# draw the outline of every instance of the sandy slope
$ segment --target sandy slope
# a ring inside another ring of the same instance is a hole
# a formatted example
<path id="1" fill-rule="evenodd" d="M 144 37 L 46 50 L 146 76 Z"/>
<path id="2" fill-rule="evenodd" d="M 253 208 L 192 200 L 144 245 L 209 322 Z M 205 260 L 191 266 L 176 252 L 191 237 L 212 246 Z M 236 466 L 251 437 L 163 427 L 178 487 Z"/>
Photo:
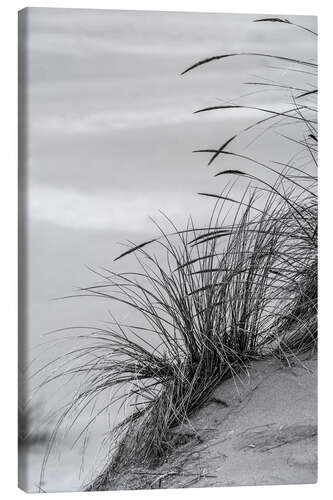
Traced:
<path id="1" fill-rule="evenodd" d="M 177 455 L 157 472 L 152 487 L 206 487 L 215 486 L 314 483 L 317 477 L 317 359 L 303 361 L 303 366 L 284 367 L 279 360 L 271 359 L 257 362 L 253 365 L 247 374 L 242 374 L 239 379 L 226 381 L 216 390 L 209 404 L 198 412 L 192 419 L 187 429 L 182 429 L 182 434 L 188 436 L 189 441 L 179 449 Z"/>
<path id="2" fill-rule="evenodd" d="M 219 386 L 206 406 L 198 411 L 191 419 L 188 425 L 174 431 L 174 442 L 178 445 L 174 452 L 161 467 L 153 469 L 133 469 L 124 471 L 110 483 L 106 482 L 103 489 L 172 488 L 275 484 L 316 483 L 317 468 L 317 360 L 312 358 L 290 367 L 284 366 L 277 358 L 254 362 L 247 373 L 241 373 L 237 378 L 228 380 Z M 73 463 L 64 464 L 68 475 L 64 472 L 64 467 L 60 470 L 62 481 L 59 487 L 59 473 L 48 474 L 52 477 L 43 487 L 47 491 L 74 491 L 80 488 L 80 479 L 73 476 Z M 31 469 L 28 490 L 36 492 L 40 469 L 40 461 L 36 461 L 37 472 Z"/>

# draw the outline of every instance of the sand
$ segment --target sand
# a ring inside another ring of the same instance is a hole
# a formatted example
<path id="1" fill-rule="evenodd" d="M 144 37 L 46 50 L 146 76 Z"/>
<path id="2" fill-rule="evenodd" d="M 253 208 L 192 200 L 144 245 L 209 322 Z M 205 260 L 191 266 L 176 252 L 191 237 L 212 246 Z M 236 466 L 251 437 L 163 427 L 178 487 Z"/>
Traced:
<path id="1" fill-rule="evenodd" d="M 317 479 L 317 359 L 311 358 L 287 367 L 276 359 L 255 362 L 247 372 L 234 379 L 230 379 L 219 386 L 206 406 L 198 411 L 191 419 L 189 424 L 176 431 L 182 444 L 162 467 L 147 472 L 147 477 L 141 469 L 135 481 L 135 471 L 132 471 L 130 483 L 123 482 L 122 487 L 135 488 L 145 487 L 156 488 L 211 487 L 225 486 L 294 484 L 315 483 Z"/>

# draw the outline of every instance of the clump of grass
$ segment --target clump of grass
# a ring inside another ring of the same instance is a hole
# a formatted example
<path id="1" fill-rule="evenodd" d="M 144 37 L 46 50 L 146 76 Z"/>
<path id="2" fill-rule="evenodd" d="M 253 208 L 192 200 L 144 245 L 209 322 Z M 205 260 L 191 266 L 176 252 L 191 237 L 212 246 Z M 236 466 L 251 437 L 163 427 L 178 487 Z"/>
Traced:
<path id="1" fill-rule="evenodd" d="M 140 405 L 118 428 L 120 432 L 117 447 L 103 473 L 90 485 L 89 489 L 102 489 L 122 487 L 124 470 L 129 477 L 133 468 L 135 478 L 139 470 L 160 465 L 177 448 L 178 429 L 188 422 L 189 417 L 207 402 L 212 392 L 223 380 L 236 375 L 239 370 L 246 370 L 247 362 L 279 349 L 287 356 L 287 350 L 294 350 L 296 337 L 300 338 L 294 327 L 282 327 L 282 319 L 288 310 L 289 321 L 294 304 L 294 296 L 285 283 L 291 283 L 290 266 L 286 251 L 293 237 L 293 216 L 275 192 L 268 194 L 261 210 L 255 206 L 262 192 L 255 188 L 247 200 L 238 205 L 233 225 L 220 224 L 218 218 L 208 230 L 177 232 L 176 241 L 163 233 L 165 240 L 161 243 L 168 256 L 168 267 L 164 270 L 148 251 L 138 250 L 144 271 L 140 276 L 146 283 L 134 281 L 126 275 L 108 275 L 108 280 L 96 292 L 106 298 L 114 299 L 114 287 L 121 292 L 117 300 L 126 300 L 146 318 L 160 342 L 152 351 L 141 346 L 147 340 L 133 329 L 129 334 L 121 324 L 121 338 L 117 336 L 117 349 L 110 349 L 110 356 L 116 356 L 112 364 L 115 378 L 120 381 L 122 375 L 134 385 L 125 395 L 127 401 L 137 397 Z M 137 481 L 131 485 L 132 477 L 126 487 L 138 487 Z M 284 336 L 287 330 L 292 330 L 292 335 Z M 115 334 L 109 331 L 111 343 Z M 279 178 L 275 188 L 282 184 Z"/>

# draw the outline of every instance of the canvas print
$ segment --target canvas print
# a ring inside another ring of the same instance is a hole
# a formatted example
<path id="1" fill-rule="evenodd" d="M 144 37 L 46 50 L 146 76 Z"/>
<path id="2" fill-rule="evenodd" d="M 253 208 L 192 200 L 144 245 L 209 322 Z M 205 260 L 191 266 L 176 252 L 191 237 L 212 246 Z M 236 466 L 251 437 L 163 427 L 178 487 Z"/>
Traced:
<path id="1" fill-rule="evenodd" d="M 19 11 L 19 408 L 18 412 L 19 488 L 36 493 L 80 491 L 220 487 L 250 485 L 310 484 L 317 481 L 317 18 L 300 15 L 231 14 L 30 8 Z"/>

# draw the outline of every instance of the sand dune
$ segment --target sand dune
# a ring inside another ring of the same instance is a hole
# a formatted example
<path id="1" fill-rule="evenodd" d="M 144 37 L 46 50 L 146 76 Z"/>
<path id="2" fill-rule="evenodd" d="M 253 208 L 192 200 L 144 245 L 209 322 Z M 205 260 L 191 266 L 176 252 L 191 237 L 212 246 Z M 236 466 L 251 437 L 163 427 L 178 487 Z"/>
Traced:
<path id="1" fill-rule="evenodd" d="M 154 470 L 133 470 L 124 475 L 114 485 L 109 485 L 109 489 L 209 487 L 218 486 L 315 483 L 317 479 L 317 361 L 314 357 L 289 366 L 283 365 L 277 358 L 255 362 L 247 372 L 227 381 L 220 385 L 207 405 L 194 415 L 188 425 L 174 431 L 176 450 L 164 465 Z"/>

